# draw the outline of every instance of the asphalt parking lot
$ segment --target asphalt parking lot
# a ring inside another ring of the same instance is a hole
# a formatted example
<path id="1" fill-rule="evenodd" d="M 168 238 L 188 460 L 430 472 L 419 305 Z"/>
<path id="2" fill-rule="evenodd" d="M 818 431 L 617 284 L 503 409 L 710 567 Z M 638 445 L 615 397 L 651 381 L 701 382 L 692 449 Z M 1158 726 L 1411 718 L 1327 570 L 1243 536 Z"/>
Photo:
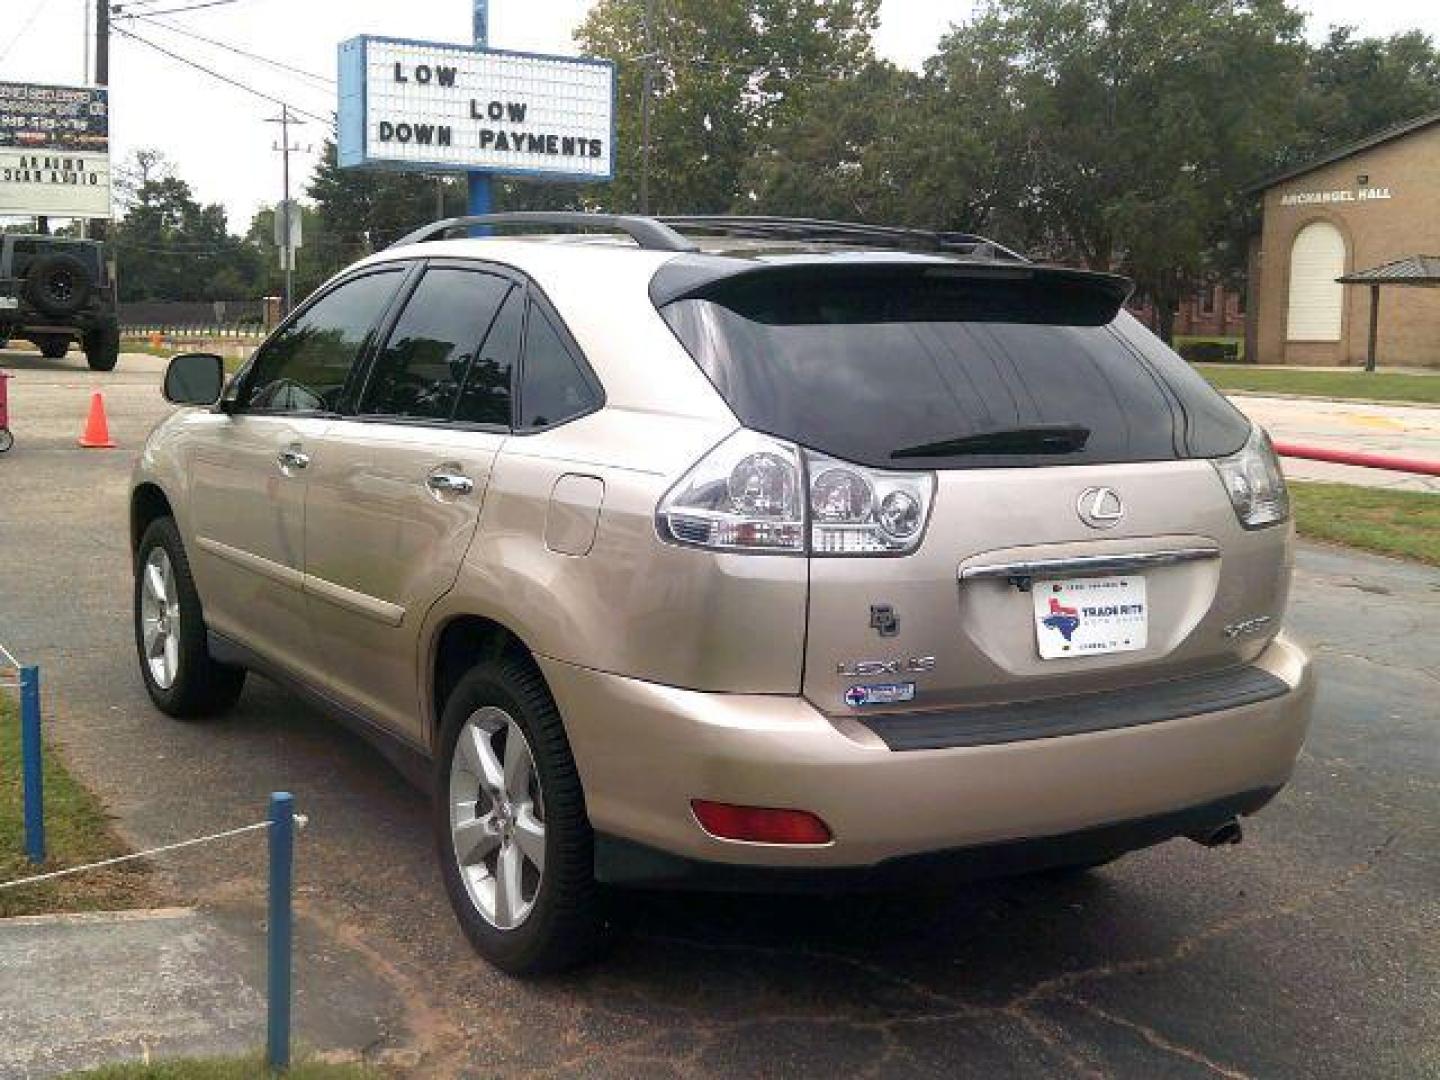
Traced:
<path id="1" fill-rule="evenodd" d="M 443 898 L 421 797 L 365 745 L 258 678 L 250 680 L 238 711 L 224 722 L 180 725 L 152 710 L 134 669 L 125 511 L 129 468 L 147 430 L 167 409 L 157 390 L 161 361 L 127 356 L 111 376 L 91 375 L 78 355 L 56 362 L 7 353 L 16 448 L 0 458 L 0 641 L 43 666 L 51 731 L 73 768 L 103 795 L 131 843 L 144 847 L 255 819 L 269 790 L 287 787 L 313 819 L 301 842 L 299 909 L 316 956 L 342 955 L 365 965 L 394 990 L 375 1047 L 412 1051 L 423 1075 L 872 1076 L 1440 1077 L 1440 570 L 1311 545 L 1301 547 L 1291 624 L 1315 650 L 1322 680 L 1313 730 L 1292 785 L 1248 826 L 1244 845 L 1216 851 L 1177 841 L 1076 880 L 991 882 L 946 895 L 796 898 L 636 894 L 623 905 L 625 929 L 602 965 L 561 978 L 526 984 L 501 976 L 472 957 Z M 263 846 L 252 844 L 169 856 L 160 868 L 176 902 L 240 914 L 263 910 Z M 92 387 L 104 389 L 118 451 L 80 451 L 75 445 Z M 325 977 L 318 961 L 301 966 L 297 982 Z"/>

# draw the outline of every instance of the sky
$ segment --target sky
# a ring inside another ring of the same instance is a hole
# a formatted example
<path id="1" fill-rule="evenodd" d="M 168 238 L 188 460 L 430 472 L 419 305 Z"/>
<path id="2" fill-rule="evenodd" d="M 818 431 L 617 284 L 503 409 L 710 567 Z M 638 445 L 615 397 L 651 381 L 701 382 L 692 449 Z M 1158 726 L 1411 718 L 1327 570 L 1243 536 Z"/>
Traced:
<path id="1" fill-rule="evenodd" d="M 165 57 L 119 35 L 111 40 L 111 143 L 117 162 L 139 147 L 160 148 L 204 203 L 223 203 L 233 231 L 244 232 L 255 210 L 281 197 L 281 162 L 275 147 L 279 127 L 265 122 L 279 107 Z M 313 74 L 308 79 L 150 25 L 120 22 L 156 43 L 187 55 L 244 84 L 322 117 L 334 112 L 335 45 L 361 32 L 440 41 L 468 41 L 471 3 L 459 0 L 235 0 L 162 20 Z M 86 10 L 94 0 L 0 0 L 0 80 L 84 85 Z M 490 42 L 497 47 L 556 53 L 575 52 L 573 32 L 595 0 L 491 0 Z M 907 67 L 920 67 L 952 24 L 966 20 L 974 5 L 972 0 L 883 0 L 876 49 L 882 57 Z M 1349 23 L 1370 36 L 1420 29 L 1440 41 L 1440 0 L 1299 0 L 1310 16 L 1309 35 L 1318 40 L 1332 23 Z M 325 135 L 321 125 L 313 122 L 292 132 L 292 143 L 318 149 Z M 204 0 L 143 0 L 152 13 Z M 313 152 L 292 159 L 292 169 L 303 181 L 314 162 Z"/>

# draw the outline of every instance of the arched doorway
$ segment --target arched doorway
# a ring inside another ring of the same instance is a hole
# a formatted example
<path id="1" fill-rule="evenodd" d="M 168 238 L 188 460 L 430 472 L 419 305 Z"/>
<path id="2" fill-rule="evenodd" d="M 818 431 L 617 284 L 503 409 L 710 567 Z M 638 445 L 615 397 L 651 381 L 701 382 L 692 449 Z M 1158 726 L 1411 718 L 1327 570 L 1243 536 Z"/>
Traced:
<path id="1" fill-rule="evenodd" d="M 1304 227 L 1295 237 L 1290 254 L 1289 301 L 1286 336 L 1288 341 L 1307 342 L 1337 342 L 1341 339 L 1344 293 L 1343 287 L 1336 279 L 1345 273 L 1345 241 L 1339 230 L 1330 222 L 1316 221 Z"/>

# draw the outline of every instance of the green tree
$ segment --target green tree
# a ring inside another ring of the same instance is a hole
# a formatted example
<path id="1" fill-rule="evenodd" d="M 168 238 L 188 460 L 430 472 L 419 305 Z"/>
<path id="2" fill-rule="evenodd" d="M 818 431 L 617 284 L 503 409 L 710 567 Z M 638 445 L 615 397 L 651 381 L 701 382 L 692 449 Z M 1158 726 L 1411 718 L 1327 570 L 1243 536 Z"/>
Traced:
<path id="1" fill-rule="evenodd" d="M 1362 138 L 1395 123 L 1440 109 L 1440 52 L 1430 38 L 1416 30 L 1387 38 L 1357 38 L 1353 27 L 1333 27 L 1326 40 L 1309 54 L 1306 69 L 1306 86 L 1295 107 L 1302 134 L 1286 156 L 1289 160 L 1299 160 Z"/>
<path id="2" fill-rule="evenodd" d="M 334 270 L 388 245 L 406 233 L 439 217 L 464 214 L 466 199 L 463 176 L 438 177 L 420 173 L 339 167 L 334 141 L 327 141 L 306 192 L 315 205 L 319 223 L 335 260 Z"/>
<path id="3" fill-rule="evenodd" d="M 260 270 L 258 252 L 229 232 L 223 206 L 198 204 L 189 185 L 175 175 L 158 154 L 144 150 L 136 155 L 136 170 L 129 170 L 129 187 L 122 193 L 128 208 L 112 234 L 111 243 L 118 267 L 120 299 L 195 301 L 253 297 Z"/>
<path id="4" fill-rule="evenodd" d="M 756 145 L 767 142 L 773 129 L 792 123 L 802 87 L 852 77 L 873 60 L 872 34 L 878 22 L 878 0 L 671 0 L 657 5 L 652 37 L 651 209 L 656 212 L 724 212 L 745 202 L 742 174 Z M 642 94 L 645 63 L 644 0 L 599 0 L 575 35 L 586 53 L 618 61 L 618 176 L 601 198 L 611 208 L 626 210 L 639 208 Z"/>
<path id="5" fill-rule="evenodd" d="M 1303 74 L 1302 16 L 1281 0 L 994 0 L 973 22 L 948 35 L 933 67 L 949 92 L 957 82 L 970 111 L 953 119 L 994 111 L 985 126 L 1006 145 L 994 148 L 995 158 L 1008 161 L 1010 205 L 993 211 L 1025 224 L 1028 242 L 1055 257 L 1129 274 L 1160 313 L 1162 336 L 1171 337 L 1174 305 L 1199 279 L 1233 267 L 1244 253 L 1234 234 L 1247 212 L 1243 188 L 1274 161 L 1279 147 L 1294 139 L 1293 105 Z"/>

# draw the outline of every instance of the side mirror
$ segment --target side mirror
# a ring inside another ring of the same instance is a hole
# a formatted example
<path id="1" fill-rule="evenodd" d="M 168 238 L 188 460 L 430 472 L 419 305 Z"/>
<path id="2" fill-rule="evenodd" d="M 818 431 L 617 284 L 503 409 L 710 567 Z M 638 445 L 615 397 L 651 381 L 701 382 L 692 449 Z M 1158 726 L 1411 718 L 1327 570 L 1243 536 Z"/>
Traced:
<path id="1" fill-rule="evenodd" d="M 174 356 L 168 365 L 163 384 L 163 394 L 167 401 L 179 405 L 214 405 L 221 396 L 225 379 L 223 359 L 217 355 L 205 353 L 188 353 Z"/>

